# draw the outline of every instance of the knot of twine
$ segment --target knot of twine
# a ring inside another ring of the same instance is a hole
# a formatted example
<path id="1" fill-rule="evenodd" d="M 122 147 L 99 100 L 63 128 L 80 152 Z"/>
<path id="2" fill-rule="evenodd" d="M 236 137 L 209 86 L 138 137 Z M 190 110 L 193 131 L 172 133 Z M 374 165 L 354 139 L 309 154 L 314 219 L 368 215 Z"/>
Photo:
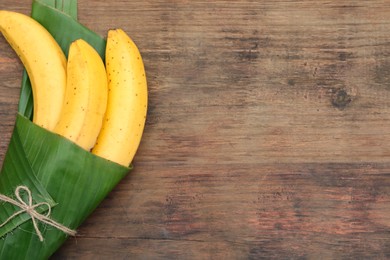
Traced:
<path id="1" fill-rule="evenodd" d="M 58 223 L 50 218 L 51 211 L 51 207 L 49 203 L 45 202 L 37 203 L 38 204 L 33 204 L 32 194 L 29 188 L 25 186 L 18 186 L 15 190 L 15 194 L 17 201 L 11 198 L 4 195 L 0 194 L 0 200 L 15 205 L 21 209 L 13 214 L 6 220 L 1 224 L 0 223 L 0 228 L 4 226 L 14 218 L 22 213 L 26 213 L 30 215 L 33 223 L 34 228 L 41 242 L 44 240 L 41 232 L 38 227 L 37 220 L 52 226 L 62 231 L 68 235 L 75 236 L 77 232 L 65 226 Z M 46 214 L 41 214 L 36 211 L 36 207 L 37 208 L 41 206 L 45 206 L 49 209 Z M 28 196 L 28 200 L 26 203 L 21 196 L 21 192 L 22 190 L 26 192 Z"/>

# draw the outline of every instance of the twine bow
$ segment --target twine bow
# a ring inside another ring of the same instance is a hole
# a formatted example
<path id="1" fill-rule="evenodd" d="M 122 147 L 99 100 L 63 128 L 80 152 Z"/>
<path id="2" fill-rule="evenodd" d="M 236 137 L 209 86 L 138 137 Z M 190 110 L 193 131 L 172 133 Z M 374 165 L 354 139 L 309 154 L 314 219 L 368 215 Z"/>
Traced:
<path id="1" fill-rule="evenodd" d="M 16 200 L 13 199 L 4 195 L 0 194 L 0 200 L 15 205 L 21 209 L 13 214 L 6 220 L 1 224 L 0 223 L 0 228 L 4 226 L 14 218 L 19 215 L 25 212 L 30 215 L 33 223 L 34 228 L 41 242 L 44 240 L 41 232 L 38 227 L 37 220 L 52 226 L 62 231 L 68 235 L 75 236 L 77 232 L 65 226 L 58 223 L 50 218 L 51 211 L 51 207 L 49 203 L 45 202 L 41 202 L 36 204 L 33 204 L 32 196 L 31 192 L 29 188 L 25 186 L 18 186 L 15 191 Z M 41 206 L 45 206 L 49 209 L 46 214 L 41 214 L 36 211 L 36 207 L 37 208 Z M 26 192 L 28 196 L 27 204 L 21 196 L 21 192 L 22 190 Z"/>

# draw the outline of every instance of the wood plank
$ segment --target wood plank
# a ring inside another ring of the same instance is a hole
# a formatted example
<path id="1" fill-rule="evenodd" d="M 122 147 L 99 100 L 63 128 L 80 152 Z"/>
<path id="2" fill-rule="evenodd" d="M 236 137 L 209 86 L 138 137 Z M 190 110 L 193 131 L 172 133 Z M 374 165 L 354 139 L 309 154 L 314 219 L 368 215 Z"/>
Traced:
<path id="1" fill-rule="evenodd" d="M 144 58 L 149 86 L 149 109 L 144 137 L 134 163 L 135 170 L 126 177 L 80 228 L 77 238 L 68 240 L 53 258 L 58 259 L 105 259 L 110 258 L 129 259 L 385 259 L 390 258 L 390 65 L 390 2 L 378 0 L 366 1 L 312 1 L 290 0 L 264 1 L 127 1 L 79 0 L 79 18 L 81 22 L 103 36 L 109 28 L 121 27 L 135 40 Z M 4 157 L 16 113 L 22 66 L 3 38 L 0 39 L 0 162 Z M 29 13 L 30 5 L 23 1 L 2 0 L 0 8 Z"/>
<path id="2" fill-rule="evenodd" d="M 390 181 L 388 173 L 389 164 L 316 164 L 246 165 L 226 166 L 215 169 L 211 165 L 195 167 L 189 166 L 177 166 L 153 175 L 135 174 L 124 180 L 79 231 L 79 236 L 75 239 L 71 239 L 55 257 L 100 255 L 108 257 L 112 254 L 121 259 L 131 256 L 142 258 L 207 259 L 247 259 L 272 258 L 283 259 L 300 258 L 317 259 L 322 257 L 360 259 L 376 257 L 384 259 L 390 255 L 389 239 L 390 217 L 388 213 L 390 209 Z M 137 169 L 153 173 L 154 165 L 142 164 Z M 155 183 L 164 188 L 155 189 Z M 98 252 L 91 252 L 91 248 Z"/>

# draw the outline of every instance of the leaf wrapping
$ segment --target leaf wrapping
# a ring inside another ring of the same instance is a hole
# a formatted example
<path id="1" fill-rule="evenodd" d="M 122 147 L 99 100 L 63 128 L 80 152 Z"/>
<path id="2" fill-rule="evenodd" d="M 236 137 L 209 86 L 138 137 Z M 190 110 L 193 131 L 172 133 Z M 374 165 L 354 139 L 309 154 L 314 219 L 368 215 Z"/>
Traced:
<path id="1" fill-rule="evenodd" d="M 72 229 L 76 229 L 92 212 L 104 198 L 128 172 L 130 168 L 124 167 L 93 155 L 69 141 L 34 124 L 22 115 L 18 115 L 15 127 L 0 177 L 0 193 L 10 195 L 17 186 L 22 184 L 29 187 L 33 192 L 34 204 L 43 201 L 49 202 L 53 206 L 51 216 L 53 220 Z M 40 229 L 45 240 L 40 242 L 34 230 L 32 223 L 28 214 L 24 213 L 6 226 L 8 231 L 0 240 L 0 259 L 45 259 L 55 252 L 58 248 L 67 238 L 63 232 L 50 226 L 40 224 Z M 16 210 L 9 209 L 1 212 L 0 217 L 2 221 Z M 10 207 L 2 203 L 3 208 Z"/>

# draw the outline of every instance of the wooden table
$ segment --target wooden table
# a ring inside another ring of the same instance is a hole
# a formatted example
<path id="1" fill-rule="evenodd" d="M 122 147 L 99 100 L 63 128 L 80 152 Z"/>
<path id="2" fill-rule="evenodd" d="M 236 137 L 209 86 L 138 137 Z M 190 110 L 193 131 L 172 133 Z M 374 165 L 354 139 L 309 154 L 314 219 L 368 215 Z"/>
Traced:
<path id="1" fill-rule="evenodd" d="M 149 107 L 146 127 L 141 145 L 134 162 L 135 169 L 123 180 L 79 229 L 77 238 L 72 238 L 55 254 L 54 259 L 345 259 L 390 259 L 390 2 L 382 0 L 360 1 L 286 1 L 135 1 L 79 0 L 79 21 L 103 36 L 109 28 L 121 27 L 134 39 L 142 53 L 146 67 L 149 89 Z M 0 38 L 0 162 L 4 157 L 16 115 L 22 65 L 4 39 Z M 31 6 L 29 1 L 1 0 L 0 8 L 29 13 Z"/>

